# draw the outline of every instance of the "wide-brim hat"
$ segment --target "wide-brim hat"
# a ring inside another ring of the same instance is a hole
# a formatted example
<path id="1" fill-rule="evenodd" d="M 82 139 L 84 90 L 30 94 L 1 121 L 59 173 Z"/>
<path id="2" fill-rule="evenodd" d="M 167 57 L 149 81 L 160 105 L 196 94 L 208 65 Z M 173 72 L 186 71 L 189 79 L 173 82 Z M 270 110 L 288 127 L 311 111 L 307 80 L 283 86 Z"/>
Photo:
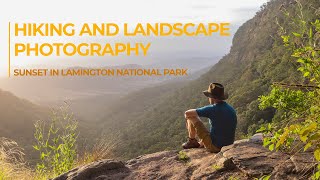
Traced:
<path id="1" fill-rule="evenodd" d="M 220 100 L 226 100 L 228 97 L 227 93 L 224 92 L 224 86 L 222 84 L 218 83 L 211 83 L 208 88 L 208 90 L 203 91 L 203 94 L 208 97 Z"/>

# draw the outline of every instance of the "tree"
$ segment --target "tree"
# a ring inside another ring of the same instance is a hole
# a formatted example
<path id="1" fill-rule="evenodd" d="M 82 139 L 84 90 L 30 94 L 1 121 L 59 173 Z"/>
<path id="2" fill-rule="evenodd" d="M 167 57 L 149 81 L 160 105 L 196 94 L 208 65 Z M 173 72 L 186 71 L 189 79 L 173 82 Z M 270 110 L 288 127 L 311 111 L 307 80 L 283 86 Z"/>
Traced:
<path id="1" fill-rule="evenodd" d="M 320 19 L 315 19 L 307 20 L 303 13 L 303 8 L 297 0 L 297 15 L 292 15 L 292 13 L 282 9 L 287 18 L 290 26 L 280 26 L 278 22 L 279 28 L 284 45 L 293 58 L 299 65 L 298 70 L 304 78 L 307 84 L 300 85 L 282 84 L 277 83 L 272 86 L 271 92 L 267 95 L 258 97 L 260 101 L 259 108 L 264 109 L 271 107 L 277 109 L 278 113 L 281 112 L 281 121 L 275 121 L 261 127 L 258 131 L 265 133 L 264 145 L 271 150 L 289 150 L 294 153 L 301 151 L 311 150 L 314 154 L 314 157 L 318 163 L 317 168 L 313 176 L 314 179 L 320 179 L 320 89 L 320 41 Z M 301 149 L 299 145 L 303 145 Z"/>

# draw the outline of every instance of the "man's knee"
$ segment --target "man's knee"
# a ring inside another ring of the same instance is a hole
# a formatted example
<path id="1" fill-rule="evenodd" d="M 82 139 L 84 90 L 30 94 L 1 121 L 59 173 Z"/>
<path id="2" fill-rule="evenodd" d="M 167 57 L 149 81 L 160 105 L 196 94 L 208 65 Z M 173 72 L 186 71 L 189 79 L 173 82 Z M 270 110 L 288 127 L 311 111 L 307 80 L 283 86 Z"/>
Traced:
<path id="1" fill-rule="evenodd" d="M 189 121 L 194 125 L 201 120 L 200 119 L 199 117 L 189 117 L 188 116 L 187 121 Z"/>

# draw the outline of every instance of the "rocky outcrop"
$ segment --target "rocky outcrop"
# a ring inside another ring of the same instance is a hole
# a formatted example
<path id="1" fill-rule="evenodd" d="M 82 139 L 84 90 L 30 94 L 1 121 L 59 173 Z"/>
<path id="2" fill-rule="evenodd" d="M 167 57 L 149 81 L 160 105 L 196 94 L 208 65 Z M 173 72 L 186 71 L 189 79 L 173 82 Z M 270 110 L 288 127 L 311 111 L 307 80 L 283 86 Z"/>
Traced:
<path id="1" fill-rule="evenodd" d="M 283 180 L 288 179 L 309 179 L 316 164 L 311 153 L 303 153 L 292 155 L 291 156 L 280 152 L 272 152 L 262 146 L 262 137 L 260 133 L 251 138 L 237 141 L 233 145 L 227 146 L 222 148 L 221 152 L 214 154 L 208 152 L 204 149 L 194 149 L 179 151 L 166 151 L 140 156 L 124 163 L 120 161 L 110 160 L 102 160 L 98 162 L 94 162 L 85 166 L 76 168 L 54 179 L 57 180 L 69 180 L 73 179 L 77 180 L 98 179 L 96 180 L 109 179 L 215 179 L 213 180 L 235 179 L 239 180 L 244 179 L 252 179 L 259 178 L 270 175 L 270 179 Z"/>

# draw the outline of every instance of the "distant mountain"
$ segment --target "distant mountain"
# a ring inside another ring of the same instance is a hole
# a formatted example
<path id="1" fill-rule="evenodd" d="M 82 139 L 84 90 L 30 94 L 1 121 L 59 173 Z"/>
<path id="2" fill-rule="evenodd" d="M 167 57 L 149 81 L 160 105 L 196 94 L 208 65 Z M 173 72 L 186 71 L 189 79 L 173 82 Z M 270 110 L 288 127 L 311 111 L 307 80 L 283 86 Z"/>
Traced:
<path id="1" fill-rule="evenodd" d="M 168 87 L 167 83 L 170 85 L 175 84 L 183 84 L 183 82 L 188 81 L 199 78 L 203 74 L 208 71 L 211 66 L 208 66 L 204 68 L 197 71 L 193 71 L 185 77 L 179 78 L 160 78 L 161 80 L 155 77 L 150 78 L 142 78 L 142 79 L 136 78 L 127 78 L 127 80 L 119 79 L 119 81 L 112 84 L 114 86 L 120 86 L 123 88 L 112 91 L 113 87 L 109 87 L 107 82 L 105 85 L 106 92 L 102 93 L 84 95 L 76 98 L 67 100 L 70 104 L 70 106 L 73 112 L 82 119 L 89 122 L 96 121 L 100 119 L 105 116 L 110 109 L 114 109 L 113 105 L 120 104 L 127 101 L 122 99 L 129 99 L 138 91 L 142 89 L 149 89 L 153 87 L 157 88 L 157 87 L 161 86 Z M 51 106 L 56 106 L 60 105 L 64 103 L 63 101 L 57 101 L 55 102 L 45 103 Z M 135 65 L 126 65 L 120 67 L 124 68 L 137 68 L 142 67 Z M 131 87 L 133 83 L 137 87 L 135 88 Z M 146 66 L 146 68 L 153 68 L 150 66 Z M 166 92 L 166 90 L 161 92 L 162 93 Z M 173 89 L 171 87 L 166 89 Z M 155 92 L 159 92 L 156 89 Z M 137 103 L 141 103 L 138 100 Z M 176 85 L 172 87 L 177 87 Z M 128 87 L 122 87 L 122 86 L 126 86 Z M 130 98 L 127 98 L 128 95 Z M 145 79 L 145 81 L 141 80 Z M 124 84 L 117 84 L 122 83 Z M 152 100 L 152 98 L 149 99 Z"/>
<path id="2" fill-rule="evenodd" d="M 115 94 L 128 93 L 124 89 L 136 90 L 151 84 L 157 83 L 157 79 L 153 81 L 141 78 L 131 77 L 127 78 L 111 77 L 14 77 L 10 78 L 4 78 L 0 80 L 1 84 L 1 88 L 8 90 L 16 94 L 17 96 L 22 97 L 41 104 L 46 104 L 50 106 L 53 103 L 60 103 L 66 100 L 71 100 L 93 96 L 102 95 Z M 136 65 L 125 65 L 120 68 L 136 68 L 141 67 Z M 71 67 L 74 69 L 84 68 L 82 67 Z M 109 66 L 104 68 L 110 68 Z M 119 68 L 118 66 L 113 68 Z"/>
<path id="3" fill-rule="evenodd" d="M 43 108 L 28 101 L 17 97 L 8 91 L 4 91 L 0 89 L 0 100 L 1 98 L 0 105 L 0 136 L 10 137 L 14 137 L 14 139 L 22 139 L 26 135 L 30 136 L 30 129 L 33 130 L 33 122 L 34 122 L 46 116 L 48 112 L 47 109 Z"/>
<path id="4" fill-rule="evenodd" d="M 4 137 L 12 139 L 18 142 L 18 144 L 25 148 L 27 152 L 31 152 L 33 143 L 34 124 L 37 120 L 44 119 L 48 118 L 49 111 L 45 108 L 43 108 L 28 101 L 17 97 L 11 93 L 0 89 L 0 137 Z"/>
<path id="5" fill-rule="evenodd" d="M 143 88 L 152 86 L 164 81 L 178 79 L 180 80 L 193 78 L 200 75 L 202 69 L 208 66 L 208 64 L 212 65 L 216 63 L 216 61 L 212 61 L 205 57 L 187 57 L 189 58 L 175 60 L 171 58 L 171 61 L 167 60 L 161 63 L 146 65 L 129 64 L 118 66 L 98 67 L 101 68 L 125 68 L 129 69 L 148 68 L 157 68 L 161 69 L 166 68 L 188 68 L 189 76 L 179 77 L 170 76 L 166 77 L 162 76 L 156 77 L 139 76 L 121 77 L 107 77 L 109 76 L 99 77 L 23 77 L 1 78 L 0 81 L 0 88 L 10 91 L 18 96 L 43 105 L 51 106 L 52 104 L 61 103 L 66 100 L 72 100 L 94 98 L 98 96 L 112 96 L 125 95 L 129 93 Z M 84 69 L 89 67 L 69 67 L 73 69 Z M 174 62 L 176 63 L 169 63 Z"/>
<path id="6" fill-rule="evenodd" d="M 255 17 L 246 22 L 239 28 L 234 37 L 230 53 L 225 56 L 206 73 L 199 78 L 186 84 L 176 84 L 175 90 L 167 92 L 163 91 L 168 85 L 142 90 L 138 93 L 142 96 L 135 96 L 135 94 L 130 94 L 124 98 L 125 101 L 115 104 L 118 110 L 110 112 L 106 112 L 106 116 L 100 120 L 106 124 L 100 130 L 111 135 L 118 131 L 117 139 L 121 143 L 117 149 L 116 153 L 120 156 L 126 158 L 131 158 L 141 154 L 155 152 L 166 149 L 178 149 L 187 136 L 183 114 L 186 110 L 203 106 L 208 104 L 208 100 L 203 96 L 202 91 L 206 89 L 211 82 L 219 82 L 225 85 L 230 97 L 227 101 L 237 109 L 238 119 L 237 137 L 249 133 L 253 133 L 262 123 L 270 121 L 274 114 L 274 109 L 268 109 L 262 112 L 258 108 L 258 96 L 268 92 L 270 85 L 274 82 L 299 83 L 304 83 L 297 70 L 297 65 L 285 48 L 278 33 L 278 27 L 276 23 L 276 19 L 285 26 L 289 21 L 285 19 L 284 14 L 278 9 L 285 8 L 292 14 L 297 14 L 297 2 L 290 0 L 272 0 L 262 7 Z M 302 0 L 301 2 L 306 20 L 313 21 L 320 16 L 320 0 Z M 128 103 L 131 108 L 137 109 L 135 111 L 129 110 Z M 145 103 L 147 99 L 151 104 Z"/>

